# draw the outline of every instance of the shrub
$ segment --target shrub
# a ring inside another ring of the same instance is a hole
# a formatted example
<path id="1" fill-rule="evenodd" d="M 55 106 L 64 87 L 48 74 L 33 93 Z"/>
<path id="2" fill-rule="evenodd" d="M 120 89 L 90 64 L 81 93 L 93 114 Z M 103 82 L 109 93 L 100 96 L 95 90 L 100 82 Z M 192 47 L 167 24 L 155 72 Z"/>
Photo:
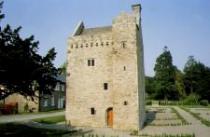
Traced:
<path id="1" fill-rule="evenodd" d="M 185 98 L 182 102 L 183 105 L 199 105 L 198 100 L 199 100 L 199 96 L 195 94 L 191 94 Z"/>
<path id="2" fill-rule="evenodd" d="M 208 100 L 201 100 L 200 103 L 200 105 L 207 106 L 208 106 Z"/>
<path id="3" fill-rule="evenodd" d="M 146 103 L 146 105 L 152 105 L 152 101 L 151 100 L 147 100 Z"/>

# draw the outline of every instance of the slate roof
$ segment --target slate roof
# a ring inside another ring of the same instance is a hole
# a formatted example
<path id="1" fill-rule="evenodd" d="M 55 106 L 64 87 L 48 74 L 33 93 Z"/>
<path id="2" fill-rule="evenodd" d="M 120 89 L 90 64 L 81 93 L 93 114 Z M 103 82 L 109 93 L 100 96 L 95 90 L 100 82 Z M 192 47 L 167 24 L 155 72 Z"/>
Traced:
<path id="1" fill-rule="evenodd" d="M 106 26 L 102 27 L 90 28 L 85 28 L 81 33 L 80 35 L 91 35 L 103 33 L 110 32 L 112 31 L 112 26 Z"/>

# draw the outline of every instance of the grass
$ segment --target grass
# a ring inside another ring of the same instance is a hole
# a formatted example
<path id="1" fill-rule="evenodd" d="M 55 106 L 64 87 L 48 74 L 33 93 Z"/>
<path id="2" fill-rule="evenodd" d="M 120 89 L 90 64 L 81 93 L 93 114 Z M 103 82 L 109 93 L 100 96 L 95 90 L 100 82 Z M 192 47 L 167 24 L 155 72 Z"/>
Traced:
<path id="1" fill-rule="evenodd" d="M 62 137 L 64 135 L 68 135 L 70 136 L 77 132 L 76 131 L 72 131 L 56 130 L 44 129 L 38 128 L 34 128 L 26 126 L 26 125 L 14 123 L 9 123 L 7 124 L 0 124 L 0 137 Z"/>
<path id="2" fill-rule="evenodd" d="M 207 120 L 203 118 L 197 113 L 195 113 L 186 108 L 182 106 L 179 107 L 189 113 L 197 119 L 199 120 L 204 124 L 209 127 L 210 127 L 210 121 Z"/>
<path id="3" fill-rule="evenodd" d="M 33 121 L 40 123 L 50 124 L 54 124 L 65 121 L 65 116 L 63 115 L 59 116 L 56 116 L 43 118 L 33 119 Z"/>
<path id="4" fill-rule="evenodd" d="M 57 110 L 52 110 L 39 112 L 22 112 L 17 114 L 25 114 L 23 115 L 28 114 L 46 114 L 50 113 L 61 112 L 65 111 L 65 109 L 61 109 Z"/>

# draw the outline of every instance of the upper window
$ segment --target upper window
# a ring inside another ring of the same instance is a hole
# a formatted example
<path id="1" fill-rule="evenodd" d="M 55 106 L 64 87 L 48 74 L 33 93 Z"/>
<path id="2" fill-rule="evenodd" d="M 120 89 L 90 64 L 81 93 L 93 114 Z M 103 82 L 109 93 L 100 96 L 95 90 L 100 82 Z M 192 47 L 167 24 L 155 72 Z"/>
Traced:
<path id="1" fill-rule="evenodd" d="M 95 66 L 95 60 L 93 59 L 88 59 L 87 62 L 88 66 Z"/>
<path id="2" fill-rule="evenodd" d="M 95 112 L 95 108 L 91 108 L 91 115 L 95 115 L 96 111 Z"/>
<path id="3" fill-rule="evenodd" d="M 104 90 L 108 90 L 108 83 L 104 83 Z"/>
<path id="4" fill-rule="evenodd" d="M 125 48 L 126 48 L 126 41 L 122 41 L 122 47 Z"/>

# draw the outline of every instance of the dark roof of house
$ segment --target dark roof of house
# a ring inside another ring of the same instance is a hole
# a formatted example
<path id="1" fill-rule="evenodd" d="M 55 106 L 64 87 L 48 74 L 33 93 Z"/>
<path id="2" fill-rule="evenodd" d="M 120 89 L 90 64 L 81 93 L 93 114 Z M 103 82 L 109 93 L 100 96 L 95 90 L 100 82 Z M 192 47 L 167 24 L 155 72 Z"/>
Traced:
<path id="1" fill-rule="evenodd" d="M 64 75 L 59 75 L 55 78 L 59 81 L 65 83 L 66 81 L 66 76 Z"/>
<path id="2" fill-rule="evenodd" d="M 105 26 L 103 27 L 89 28 L 87 28 L 83 29 L 83 30 L 80 35 L 92 35 L 101 33 L 108 32 L 112 31 L 112 26 Z"/>

